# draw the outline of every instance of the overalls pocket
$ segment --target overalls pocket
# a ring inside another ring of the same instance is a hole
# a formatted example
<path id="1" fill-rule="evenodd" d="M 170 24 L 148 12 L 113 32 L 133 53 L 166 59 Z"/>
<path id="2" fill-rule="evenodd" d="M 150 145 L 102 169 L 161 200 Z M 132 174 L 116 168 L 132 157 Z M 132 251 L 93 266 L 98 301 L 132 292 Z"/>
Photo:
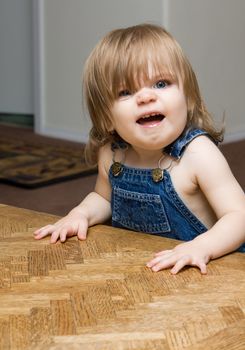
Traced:
<path id="1" fill-rule="evenodd" d="M 124 227 L 132 230 L 145 232 L 148 233 L 166 233 L 171 231 L 169 223 L 163 203 L 159 195 L 157 194 L 149 194 L 129 191 L 116 187 L 114 187 L 112 195 L 112 224 L 115 226 Z"/>

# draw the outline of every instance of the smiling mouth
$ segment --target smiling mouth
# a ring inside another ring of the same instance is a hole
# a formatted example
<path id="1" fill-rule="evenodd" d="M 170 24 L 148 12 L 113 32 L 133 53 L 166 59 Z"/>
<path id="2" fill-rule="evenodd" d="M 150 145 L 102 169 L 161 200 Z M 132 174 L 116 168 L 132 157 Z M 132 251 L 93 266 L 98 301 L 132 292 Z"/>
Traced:
<path id="1" fill-rule="evenodd" d="M 152 114 L 150 115 L 146 115 L 138 119 L 137 122 L 139 125 L 146 126 L 151 126 L 156 125 L 162 121 L 165 117 L 163 114 Z"/>

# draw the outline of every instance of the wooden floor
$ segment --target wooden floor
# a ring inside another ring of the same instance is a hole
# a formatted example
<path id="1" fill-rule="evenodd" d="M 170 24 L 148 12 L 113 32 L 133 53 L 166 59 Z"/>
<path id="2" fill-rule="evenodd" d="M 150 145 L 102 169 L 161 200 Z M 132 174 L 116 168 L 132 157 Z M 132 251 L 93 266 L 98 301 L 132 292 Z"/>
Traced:
<path id="1" fill-rule="evenodd" d="M 62 244 L 50 245 L 48 238 L 41 241 L 34 241 L 32 234 L 33 230 L 41 225 L 54 222 L 56 217 L 0 204 L 0 349 L 9 350 L 45 349 L 60 350 L 80 349 L 89 350 L 155 350 L 245 350 L 245 254 L 235 253 L 211 262 L 208 266 L 208 275 L 202 276 L 196 268 L 188 268 L 174 277 L 167 270 L 156 273 L 145 267 L 145 263 L 151 258 L 154 252 L 171 247 L 176 243 L 172 240 L 121 230 L 101 225 L 90 229 L 86 242 L 79 242 L 75 237 Z"/>

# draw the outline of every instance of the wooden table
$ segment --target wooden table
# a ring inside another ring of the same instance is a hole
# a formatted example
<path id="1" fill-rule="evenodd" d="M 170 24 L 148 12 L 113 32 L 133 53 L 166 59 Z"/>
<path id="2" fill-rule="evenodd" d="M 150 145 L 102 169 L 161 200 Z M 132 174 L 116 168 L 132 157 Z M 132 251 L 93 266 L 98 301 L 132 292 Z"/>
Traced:
<path id="1" fill-rule="evenodd" d="M 153 252 L 174 246 L 175 242 L 168 239 L 116 229 L 102 225 L 91 228 L 86 242 L 79 242 L 75 236 L 63 244 L 49 245 L 49 238 L 39 241 L 35 241 L 32 234 L 34 229 L 57 220 L 55 216 L 3 205 L 0 206 L 0 349 L 52 349 L 119 350 L 123 349 L 146 350 L 162 349 L 171 350 L 196 350 L 245 349 L 245 254 L 235 253 L 211 262 L 208 266 L 208 274 L 203 277 L 196 268 L 187 268 L 176 276 L 171 275 L 168 270 L 155 273 L 145 267 L 145 263 L 152 257 Z"/>

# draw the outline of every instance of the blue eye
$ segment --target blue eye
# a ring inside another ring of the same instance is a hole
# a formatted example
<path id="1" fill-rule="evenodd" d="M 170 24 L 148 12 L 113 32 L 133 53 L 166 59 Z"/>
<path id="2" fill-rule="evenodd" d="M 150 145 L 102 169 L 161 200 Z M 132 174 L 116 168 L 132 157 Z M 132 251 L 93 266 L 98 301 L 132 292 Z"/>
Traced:
<path id="1" fill-rule="evenodd" d="M 153 87 L 158 89 L 162 89 L 169 85 L 169 82 L 165 80 L 160 80 L 156 82 Z"/>
<path id="2" fill-rule="evenodd" d="M 128 90 L 127 89 L 123 90 L 119 91 L 119 92 L 118 96 L 121 97 L 126 97 L 131 95 L 131 92 Z"/>

